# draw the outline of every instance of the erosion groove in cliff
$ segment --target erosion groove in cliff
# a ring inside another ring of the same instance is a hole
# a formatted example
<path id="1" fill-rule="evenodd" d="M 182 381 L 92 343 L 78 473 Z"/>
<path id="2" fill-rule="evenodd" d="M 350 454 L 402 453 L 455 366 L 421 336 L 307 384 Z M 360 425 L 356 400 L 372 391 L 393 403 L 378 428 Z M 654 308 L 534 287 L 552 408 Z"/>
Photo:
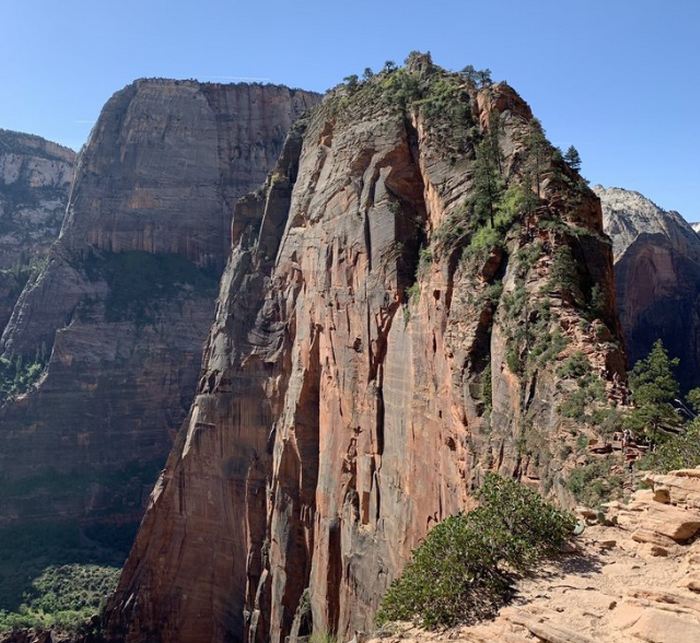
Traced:
<path id="1" fill-rule="evenodd" d="M 615 314 L 611 247 L 603 234 L 599 200 L 543 139 L 528 106 L 505 83 L 479 89 L 462 76 L 445 72 L 422 56 L 412 56 L 406 67 L 333 91 L 290 138 L 263 190 L 242 199 L 234 212 L 232 250 L 222 280 L 216 317 L 207 341 L 198 393 L 151 501 L 107 616 L 107 632 L 114 640 L 207 641 L 281 641 L 329 631 L 343 640 L 369 630 L 381 595 L 429 528 L 444 517 L 472 506 L 471 491 L 486 470 L 497 469 L 567 501 L 566 479 L 574 465 L 577 434 L 595 435 L 593 416 L 624 400 L 624 361 Z M 485 152 L 493 155 L 496 178 L 505 184 L 490 218 L 477 212 Z M 564 367 L 574 356 L 588 365 L 590 385 L 582 394 Z"/>

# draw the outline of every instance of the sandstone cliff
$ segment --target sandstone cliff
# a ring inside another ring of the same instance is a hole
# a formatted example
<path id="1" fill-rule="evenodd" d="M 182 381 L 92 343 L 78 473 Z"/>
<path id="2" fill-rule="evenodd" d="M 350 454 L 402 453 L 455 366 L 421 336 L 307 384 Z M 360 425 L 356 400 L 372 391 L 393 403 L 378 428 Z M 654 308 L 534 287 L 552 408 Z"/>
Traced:
<path id="1" fill-rule="evenodd" d="M 617 298 L 620 319 L 624 332 L 630 366 L 648 353 L 653 343 L 660 337 L 671 354 L 682 359 L 677 375 L 684 389 L 700 385 L 700 238 L 690 225 L 676 212 L 663 210 L 639 193 L 617 188 L 605 188 L 595 185 L 594 190 L 601 199 L 605 229 L 613 241 Z"/>
<path id="2" fill-rule="evenodd" d="M 65 222 L 41 275 L 24 290 L 2 337 L 3 354 L 12 364 L 21 358 L 25 367 L 38 354 L 45 356 L 31 367 L 35 376 L 26 392 L 6 399 L 0 410 L 0 524 L 36 519 L 120 522 L 139 521 L 149 489 L 166 458 L 174 433 L 188 410 L 201 364 L 202 346 L 213 318 L 218 279 L 228 253 L 232 205 L 236 198 L 261 183 L 277 158 L 291 123 L 318 99 L 316 95 L 279 86 L 201 84 L 189 81 L 139 80 L 115 94 L 106 105 L 79 160 Z"/>
<path id="3" fill-rule="evenodd" d="M 34 266 L 47 254 L 50 244 L 57 238 L 64 215 L 74 171 L 75 153 L 69 149 L 36 136 L 0 129 L 0 331 L 5 327 L 15 303 Z"/>
<path id="4" fill-rule="evenodd" d="M 232 251 L 222 280 L 216 317 L 209 336 L 196 398 L 156 488 L 107 616 L 107 633 L 116 641 L 282 641 L 314 632 L 332 632 L 345 641 L 357 630 L 369 632 L 378 601 L 426 530 L 444 517 L 471 505 L 470 491 L 487 468 L 499 470 L 568 500 L 563 483 L 573 463 L 572 446 L 579 431 L 594 433 L 592 414 L 624 398 L 624 363 L 615 316 L 611 248 L 603 232 L 599 200 L 539 137 L 529 107 L 505 83 L 479 90 L 467 80 L 436 68 L 427 57 L 412 56 L 408 68 L 380 74 L 369 82 L 336 90 L 290 135 L 279 162 L 263 189 L 240 200 L 234 213 Z M 492 223 L 474 217 L 478 165 L 475 149 L 496 138 L 501 175 L 510 185 Z"/>

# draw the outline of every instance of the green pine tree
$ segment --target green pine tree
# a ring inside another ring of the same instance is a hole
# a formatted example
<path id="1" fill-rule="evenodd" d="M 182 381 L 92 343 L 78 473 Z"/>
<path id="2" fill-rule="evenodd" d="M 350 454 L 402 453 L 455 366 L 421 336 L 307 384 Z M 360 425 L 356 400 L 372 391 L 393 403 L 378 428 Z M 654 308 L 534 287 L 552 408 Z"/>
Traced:
<path id="1" fill-rule="evenodd" d="M 476 77 L 480 86 L 480 87 L 484 87 L 489 86 L 492 84 L 491 70 L 487 68 L 486 69 L 478 70 L 476 73 Z"/>
<path id="2" fill-rule="evenodd" d="M 353 74 L 344 78 L 343 80 L 347 86 L 350 93 L 354 93 L 357 89 L 359 85 L 359 79 L 357 75 Z"/>
<path id="3" fill-rule="evenodd" d="M 476 150 L 476 158 L 474 164 L 474 179 L 471 203 L 476 220 L 480 223 L 489 221 L 491 228 L 495 226 L 494 217 L 498 203 L 504 191 L 504 182 L 500 174 L 500 149 L 498 143 L 498 135 L 494 125 L 490 132 L 483 138 Z"/>
<path id="4" fill-rule="evenodd" d="M 541 189 L 540 187 L 547 157 L 548 145 L 542 126 L 538 119 L 532 118 L 529 124 L 528 141 L 528 161 L 526 170 L 529 171 L 534 179 L 537 197 L 541 199 Z"/>
<path id="5" fill-rule="evenodd" d="M 579 172 L 581 168 L 581 158 L 579 153 L 575 147 L 572 144 L 567 150 L 563 157 L 564 160 L 571 169 L 577 172 Z"/>
<path id="6" fill-rule="evenodd" d="M 679 385 L 672 370 L 680 364 L 678 358 L 670 358 L 661 340 L 657 340 L 646 358 L 638 361 L 628 376 L 632 393 L 632 400 L 635 407 L 625 420 L 625 426 L 639 436 L 644 436 L 654 444 L 663 441 L 669 434 L 676 433 L 682 424 L 682 419 L 675 410 L 674 403 L 679 394 Z"/>

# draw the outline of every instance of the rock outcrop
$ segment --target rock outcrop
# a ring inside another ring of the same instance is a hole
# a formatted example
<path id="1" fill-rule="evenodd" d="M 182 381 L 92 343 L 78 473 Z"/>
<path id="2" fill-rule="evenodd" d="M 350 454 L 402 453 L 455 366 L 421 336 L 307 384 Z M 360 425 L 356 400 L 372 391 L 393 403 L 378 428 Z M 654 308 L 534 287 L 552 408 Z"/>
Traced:
<path id="1" fill-rule="evenodd" d="M 435 522 L 472 504 L 470 492 L 485 470 L 499 470 L 568 500 L 563 483 L 572 464 L 574 436 L 589 422 L 588 411 L 624 398 L 624 362 L 615 315 L 611 248 L 603 232 L 599 200 L 536 136 L 540 131 L 526 103 L 505 83 L 479 90 L 467 80 L 436 68 L 427 57 L 412 56 L 409 66 L 336 91 L 291 133 L 277 166 L 262 189 L 240 200 L 234 213 L 232 251 L 222 280 L 216 319 L 208 338 L 197 396 L 158 483 L 107 614 L 108 638 L 130 641 L 280 641 L 328 631 L 347 641 L 355 631 L 369 631 L 378 601 L 419 540 Z M 488 145 L 510 187 L 491 222 L 474 214 L 475 197 L 485 195 L 478 161 Z"/>
<path id="2" fill-rule="evenodd" d="M 150 489 L 168 454 L 174 433 L 187 413 L 201 365 L 202 347 L 213 318 L 218 279 L 227 257 L 233 203 L 239 196 L 260 184 L 276 161 L 291 123 L 318 99 L 317 95 L 280 86 L 200 84 L 192 81 L 140 80 L 117 92 L 106 105 L 80 157 L 64 225 L 43 271 L 23 292 L 2 337 L 2 350 L 11 363 L 31 364 L 37 377 L 26 392 L 9 397 L 0 408 L 0 525 L 33 519 L 138 522 Z"/>
<path id="3" fill-rule="evenodd" d="M 673 471 L 666 475 L 648 475 L 647 480 L 651 488 L 635 492 L 627 504 L 612 502 L 601 514 L 606 519 L 600 524 L 593 520 L 576 542 L 576 553 L 548 566 L 536 577 L 518 583 L 514 606 L 504 607 L 493 622 L 435 633 L 425 632 L 406 624 L 396 624 L 391 632 L 369 643 L 403 643 L 460 641 L 477 642 L 506 641 L 510 642 L 547 641 L 553 643 L 615 643 L 619 642 L 688 643 L 700 640 L 700 529 L 700 469 Z"/>
<path id="4" fill-rule="evenodd" d="M 690 225 L 676 212 L 663 210 L 639 193 L 617 188 L 605 188 L 595 185 L 594 190 L 601 199 L 605 230 L 613 240 L 616 286 L 620 320 L 623 327 L 630 366 L 648 353 L 653 343 L 660 338 L 672 356 L 680 357 L 681 362 L 677 374 L 683 388 L 687 389 L 700 384 L 700 238 Z"/>
<path id="5" fill-rule="evenodd" d="M 63 220 L 74 172 L 75 154 L 72 150 L 36 136 L 0 129 L 0 333 L 5 326 L 24 285 L 36 266 L 47 254 L 50 246 L 57 237 Z"/>

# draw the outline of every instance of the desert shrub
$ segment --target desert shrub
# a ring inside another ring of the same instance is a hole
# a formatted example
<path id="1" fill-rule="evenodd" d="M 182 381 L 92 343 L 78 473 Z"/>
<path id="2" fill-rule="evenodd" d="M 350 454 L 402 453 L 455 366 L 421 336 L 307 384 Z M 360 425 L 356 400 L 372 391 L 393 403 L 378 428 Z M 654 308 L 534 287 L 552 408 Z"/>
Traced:
<path id="1" fill-rule="evenodd" d="M 573 470 L 567 480 L 567 487 L 578 501 L 594 508 L 603 502 L 619 495 L 624 482 L 622 476 L 611 473 L 611 462 L 607 459 L 601 459 Z"/>
<path id="2" fill-rule="evenodd" d="M 574 523 L 573 517 L 549 504 L 537 493 L 512 480 L 488 473 L 478 496 L 481 506 L 468 513 L 451 516 L 435 526 L 414 552 L 402 575 L 393 582 L 383 599 L 377 617 L 378 622 L 413 619 L 425 627 L 446 626 L 471 622 L 490 615 L 510 597 L 514 574 L 531 571 L 539 560 L 558 551 L 571 533 Z"/>
<path id="3" fill-rule="evenodd" d="M 654 451 L 641 459 L 638 463 L 638 467 L 642 469 L 650 469 L 662 473 L 677 469 L 690 468 L 700 466 L 700 420 L 696 419 L 688 424 L 680 434 L 675 435 L 656 447 Z"/>
<path id="4" fill-rule="evenodd" d="M 578 351 L 565 360 L 563 364 L 557 369 L 557 375 L 563 379 L 573 379 L 577 381 L 578 387 L 575 391 L 569 392 L 559 408 L 560 412 L 566 417 L 580 421 L 595 422 L 595 411 L 590 415 L 586 412 L 589 404 L 597 401 L 602 402 L 605 398 L 605 388 L 603 382 L 599 376 L 592 372 L 591 366 L 586 356 L 582 352 Z"/>
<path id="5" fill-rule="evenodd" d="M 575 297 L 578 293 L 578 287 L 579 279 L 576 266 L 571 249 L 567 246 L 560 246 L 556 251 L 553 259 L 548 285 L 548 289 L 552 292 L 566 293 Z"/>
<path id="6" fill-rule="evenodd" d="M 562 378 L 569 378 L 574 379 L 581 378 L 590 372 L 591 369 L 590 364 L 586 356 L 580 351 L 578 351 L 565 360 L 565 361 L 557 370 L 557 375 Z"/>
<path id="7" fill-rule="evenodd" d="M 520 279 L 524 279 L 528 272 L 531 270 L 542 255 L 543 251 L 543 246 L 541 241 L 537 240 L 519 249 L 515 256 L 517 263 L 517 268 L 516 277 Z"/>

